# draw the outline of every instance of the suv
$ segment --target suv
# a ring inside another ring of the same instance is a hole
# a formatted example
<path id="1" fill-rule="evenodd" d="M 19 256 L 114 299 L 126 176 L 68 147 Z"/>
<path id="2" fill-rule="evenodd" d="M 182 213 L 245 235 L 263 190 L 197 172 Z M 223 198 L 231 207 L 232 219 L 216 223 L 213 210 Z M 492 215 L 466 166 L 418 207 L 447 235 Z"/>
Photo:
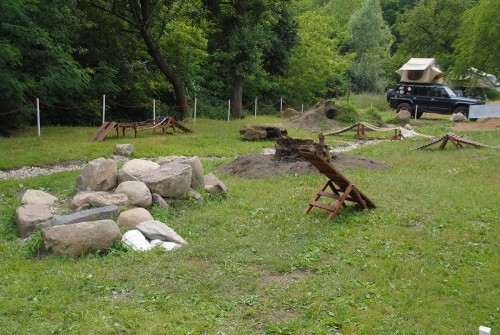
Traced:
<path id="1" fill-rule="evenodd" d="M 483 101 L 475 99 L 458 96 L 452 89 L 447 86 L 439 84 L 429 84 L 399 83 L 394 89 L 390 89 L 387 93 L 387 100 L 391 108 L 396 109 L 395 111 L 408 110 L 414 118 L 416 109 L 417 118 L 420 118 L 424 112 L 429 112 L 443 114 L 461 113 L 468 118 L 469 105 L 484 105 Z"/>

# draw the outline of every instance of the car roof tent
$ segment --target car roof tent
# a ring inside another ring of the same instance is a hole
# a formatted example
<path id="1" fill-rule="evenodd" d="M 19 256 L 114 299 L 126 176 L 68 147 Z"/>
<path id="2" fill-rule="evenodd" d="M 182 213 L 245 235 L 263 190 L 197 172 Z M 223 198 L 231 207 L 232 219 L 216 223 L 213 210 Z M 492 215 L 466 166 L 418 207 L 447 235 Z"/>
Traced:
<path id="1" fill-rule="evenodd" d="M 439 66 L 434 58 L 412 58 L 399 69 L 395 72 L 401 75 L 401 82 L 416 83 L 442 83 L 445 75 L 441 70 Z"/>

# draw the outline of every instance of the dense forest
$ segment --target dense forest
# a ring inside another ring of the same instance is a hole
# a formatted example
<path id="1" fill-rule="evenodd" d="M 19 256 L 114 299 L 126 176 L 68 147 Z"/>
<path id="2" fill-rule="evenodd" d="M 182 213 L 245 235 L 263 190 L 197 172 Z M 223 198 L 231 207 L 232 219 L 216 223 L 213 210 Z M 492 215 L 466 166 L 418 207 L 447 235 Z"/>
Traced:
<path id="1" fill-rule="evenodd" d="M 412 57 L 434 57 L 448 76 L 462 76 L 472 67 L 496 75 L 500 74 L 500 5 L 494 0 L 176 0 L 1 0 L 0 6 L 0 134 L 5 135 L 25 124 L 32 124 L 36 115 L 35 102 L 37 97 L 44 111 L 41 121 L 46 125 L 95 125 L 101 122 L 102 101 L 105 94 L 107 112 L 114 121 L 150 119 L 153 98 L 158 112 L 169 114 L 181 120 L 191 115 L 193 102 L 196 97 L 200 116 L 218 118 L 224 115 L 229 100 L 232 117 L 240 117 L 245 107 L 257 98 L 262 105 L 272 109 L 280 98 L 289 106 L 310 105 L 321 99 L 338 97 L 349 93 L 382 92 L 397 81 L 394 71 Z"/>

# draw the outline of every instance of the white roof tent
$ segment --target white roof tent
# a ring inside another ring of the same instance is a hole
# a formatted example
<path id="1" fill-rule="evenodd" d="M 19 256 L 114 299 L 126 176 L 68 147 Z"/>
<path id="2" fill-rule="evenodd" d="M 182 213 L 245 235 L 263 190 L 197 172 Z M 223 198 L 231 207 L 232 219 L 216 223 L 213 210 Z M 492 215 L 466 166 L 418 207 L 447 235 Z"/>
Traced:
<path id="1" fill-rule="evenodd" d="M 439 66 L 434 58 L 412 58 L 399 69 L 395 72 L 401 75 L 401 82 L 414 83 L 442 83 L 445 75 L 441 70 Z"/>

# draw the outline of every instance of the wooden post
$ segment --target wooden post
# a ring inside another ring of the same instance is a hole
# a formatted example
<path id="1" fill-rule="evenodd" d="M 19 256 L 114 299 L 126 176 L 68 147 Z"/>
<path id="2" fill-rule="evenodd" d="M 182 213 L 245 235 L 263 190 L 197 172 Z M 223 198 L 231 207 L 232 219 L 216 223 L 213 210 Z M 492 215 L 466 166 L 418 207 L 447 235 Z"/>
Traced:
<path id="1" fill-rule="evenodd" d="M 254 117 L 256 120 L 257 112 L 257 98 L 255 98 L 255 102 L 254 113 Z"/>
<path id="2" fill-rule="evenodd" d="M 156 118 L 156 112 L 155 99 L 153 99 L 153 120 L 157 119 Z"/>
<path id="3" fill-rule="evenodd" d="M 229 123 L 230 119 L 230 105 L 231 101 L 229 98 L 228 103 L 228 109 L 227 120 Z"/>

